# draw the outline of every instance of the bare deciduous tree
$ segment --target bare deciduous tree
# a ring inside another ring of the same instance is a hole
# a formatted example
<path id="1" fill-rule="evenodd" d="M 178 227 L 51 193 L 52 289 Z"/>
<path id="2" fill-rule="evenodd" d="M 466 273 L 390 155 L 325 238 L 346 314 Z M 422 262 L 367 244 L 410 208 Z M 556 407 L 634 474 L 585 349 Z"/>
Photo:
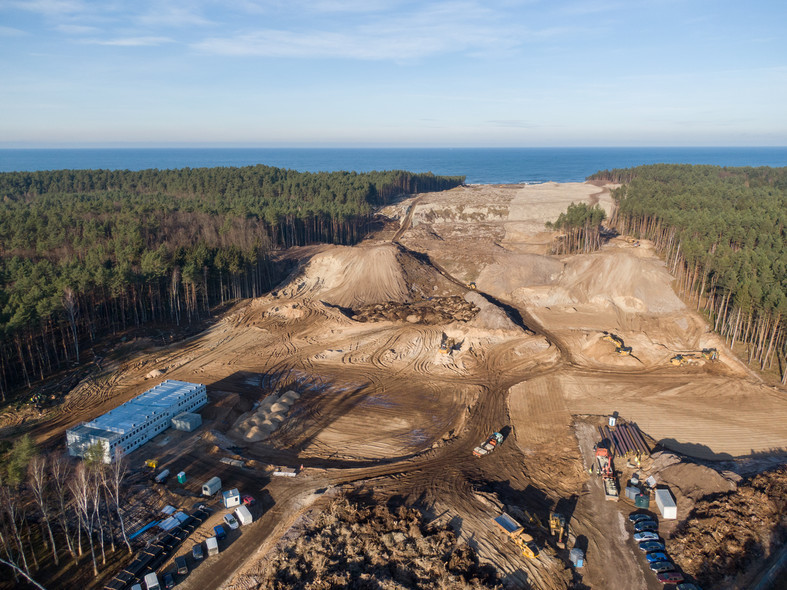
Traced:
<path id="1" fill-rule="evenodd" d="M 47 469 L 49 462 L 46 456 L 39 455 L 33 458 L 29 465 L 29 484 L 35 500 L 41 513 L 46 526 L 51 545 L 53 557 L 55 565 L 59 565 L 59 561 L 56 544 L 51 524 L 52 516 L 52 509 L 50 503 L 50 488 L 47 477 L 48 473 Z"/>
<path id="2" fill-rule="evenodd" d="M 77 466 L 72 477 L 68 482 L 68 486 L 73 496 L 77 509 L 77 513 L 79 521 L 80 529 L 84 529 L 90 546 L 94 575 L 98 576 L 98 570 L 92 533 L 94 522 L 94 513 L 91 504 L 91 487 L 92 485 L 90 473 L 84 463 L 77 464 Z"/>
<path id="3" fill-rule="evenodd" d="M 70 476 L 70 466 L 67 457 L 63 455 L 57 455 L 50 458 L 50 469 L 52 477 L 52 488 L 54 492 L 58 510 L 58 521 L 62 530 L 66 542 L 67 548 L 71 556 L 76 559 L 76 553 L 73 546 L 68 519 L 67 502 L 67 491 L 68 487 L 67 483 Z M 81 545 L 80 547 L 80 556 L 81 554 Z"/>
<path id="4" fill-rule="evenodd" d="M 133 552 L 126 532 L 124 520 L 120 505 L 121 503 L 121 492 L 123 482 L 128 472 L 128 464 L 122 451 L 120 448 L 116 448 L 114 461 L 104 472 L 104 478 L 103 482 L 117 513 L 122 536 L 130 554 Z"/>

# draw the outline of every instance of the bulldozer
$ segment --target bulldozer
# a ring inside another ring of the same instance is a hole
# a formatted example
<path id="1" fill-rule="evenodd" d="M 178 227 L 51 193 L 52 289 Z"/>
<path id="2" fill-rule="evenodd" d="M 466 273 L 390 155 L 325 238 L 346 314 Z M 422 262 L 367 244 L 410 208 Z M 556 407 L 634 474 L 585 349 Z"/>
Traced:
<path id="1" fill-rule="evenodd" d="M 472 290 L 476 290 L 477 288 L 477 286 L 475 282 L 474 281 L 469 283 L 468 284 L 468 288 Z"/>
<path id="2" fill-rule="evenodd" d="M 616 353 L 622 356 L 630 356 L 633 349 L 629 346 L 625 346 L 623 339 L 616 335 L 608 332 L 604 332 L 602 339 L 610 342 L 614 344 Z"/>
<path id="3" fill-rule="evenodd" d="M 555 538 L 555 543 L 559 549 L 565 549 L 565 537 L 567 537 L 567 529 L 565 517 L 561 513 L 555 512 L 550 512 L 549 517 L 549 527 L 551 536 Z"/>
<path id="4" fill-rule="evenodd" d="M 156 459 L 149 459 L 145 460 L 145 466 L 151 469 L 157 469 L 158 465 L 158 460 Z"/>
<path id="5" fill-rule="evenodd" d="M 519 548 L 524 556 L 530 558 L 535 558 L 539 555 L 539 551 L 532 536 L 525 532 L 523 527 L 506 513 L 495 518 L 494 521 Z"/>

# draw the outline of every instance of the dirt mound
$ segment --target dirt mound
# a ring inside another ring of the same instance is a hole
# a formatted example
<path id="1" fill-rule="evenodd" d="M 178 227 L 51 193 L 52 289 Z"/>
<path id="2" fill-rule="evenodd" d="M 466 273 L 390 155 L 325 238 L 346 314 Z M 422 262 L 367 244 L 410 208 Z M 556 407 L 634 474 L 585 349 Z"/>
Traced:
<path id="1" fill-rule="evenodd" d="M 450 297 L 438 297 L 427 300 L 410 303 L 400 303 L 392 302 L 365 306 L 356 310 L 351 319 L 362 322 L 375 321 L 406 321 L 413 323 L 431 325 L 448 323 L 454 321 L 466 322 L 472 319 L 479 311 L 475 305 L 457 296 Z"/>
<path id="2" fill-rule="evenodd" d="M 280 396 L 270 395 L 265 398 L 254 411 L 245 414 L 238 418 L 232 427 L 230 434 L 246 442 L 259 442 L 269 437 L 285 420 L 292 404 L 299 398 L 299 394 L 291 390 Z"/>
<path id="3" fill-rule="evenodd" d="M 278 294 L 288 297 L 300 297 L 320 299 L 330 304 L 345 307 L 353 307 L 390 301 L 404 302 L 410 300 L 409 289 L 401 266 L 397 258 L 398 249 L 390 244 L 368 247 L 347 247 L 337 246 L 315 254 L 286 287 L 280 290 Z"/>
<path id="4" fill-rule="evenodd" d="M 311 525 L 286 546 L 282 546 L 270 560 L 264 574 L 256 576 L 257 584 L 250 586 L 261 590 L 354 588 L 407 589 L 469 589 L 500 588 L 493 568 L 479 566 L 476 554 L 467 544 L 457 542 L 456 536 L 449 527 L 426 526 L 417 510 L 403 506 L 392 509 L 384 505 L 349 501 L 340 497 L 325 508 Z"/>
<path id="5" fill-rule="evenodd" d="M 671 288 L 671 277 L 658 259 L 649 259 L 616 249 L 613 256 L 607 252 L 572 257 L 566 261 L 564 270 L 549 289 L 530 290 L 526 287 L 518 290 L 517 294 L 520 299 L 539 307 L 588 304 L 602 308 L 613 308 L 626 313 L 664 314 L 684 310 L 685 306 Z"/>
<path id="6" fill-rule="evenodd" d="M 465 294 L 465 300 L 470 303 L 476 306 L 480 311 L 470 323 L 471 326 L 486 330 L 495 330 L 516 331 L 520 329 L 499 306 L 493 304 L 480 294 L 472 291 Z"/>
<path id="7" fill-rule="evenodd" d="M 772 554 L 787 538 L 787 466 L 758 475 L 738 487 L 738 491 L 707 496 L 697 504 L 687 520 L 682 523 L 667 543 L 669 553 L 684 571 L 695 577 L 703 587 L 721 589 L 747 586 L 747 569 L 760 560 Z"/>

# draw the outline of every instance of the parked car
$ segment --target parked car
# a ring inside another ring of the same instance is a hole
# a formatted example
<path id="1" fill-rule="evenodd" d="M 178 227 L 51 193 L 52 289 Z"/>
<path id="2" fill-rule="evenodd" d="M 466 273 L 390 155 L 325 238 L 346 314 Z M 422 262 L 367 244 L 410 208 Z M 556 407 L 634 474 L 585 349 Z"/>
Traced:
<path id="1" fill-rule="evenodd" d="M 684 580 L 683 575 L 675 571 L 660 573 L 656 576 L 660 583 L 681 582 Z"/>
<path id="2" fill-rule="evenodd" d="M 674 571 L 675 567 L 673 563 L 666 561 L 655 562 L 650 564 L 650 569 L 656 573 L 662 573 Z"/>
<path id="3" fill-rule="evenodd" d="M 634 523 L 645 520 L 653 520 L 653 518 L 650 514 L 644 513 L 631 513 L 628 518 L 630 522 Z"/>
<path id="4" fill-rule="evenodd" d="M 639 549 L 645 552 L 663 551 L 665 549 L 665 545 L 662 542 L 650 540 L 650 541 L 639 542 Z"/>
<path id="5" fill-rule="evenodd" d="M 251 506 L 255 504 L 256 502 L 255 498 L 250 495 L 246 495 L 242 497 L 242 503 L 247 506 Z"/>
<path id="6" fill-rule="evenodd" d="M 658 530 L 658 523 L 652 520 L 643 521 L 639 522 L 634 525 L 634 530 L 637 532 L 650 531 L 654 531 Z"/>
<path id="7" fill-rule="evenodd" d="M 701 589 L 698 585 L 691 583 L 681 583 L 677 585 L 677 590 L 701 590 Z"/>
<path id="8" fill-rule="evenodd" d="M 234 530 L 239 528 L 239 523 L 231 513 L 227 513 L 229 514 L 225 514 L 223 518 L 225 523 L 230 527 L 230 529 Z"/>
<path id="9" fill-rule="evenodd" d="M 203 549 L 201 543 L 199 544 L 195 544 L 192 549 L 192 556 L 195 560 L 199 561 L 203 559 L 204 557 Z"/>
<path id="10" fill-rule="evenodd" d="M 172 573 L 165 573 L 163 577 L 163 588 L 166 590 L 172 589 L 175 585 L 175 581 Z"/>
<path id="11" fill-rule="evenodd" d="M 646 558 L 648 562 L 653 563 L 661 561 L 669 561 L 669 557 L 664 552 L 658 551 L 660 552 L 655 552 L 646 554 Z"/>
<path id="12" fill-rule="evenodd" d="M 215 526 L 214 527 L 214 531 L 216 539 L 219 540 L 226 538 L 226 532 L 223 526 L 219 525 Z"/>
<path id="13" fill-rule="evenodd" d="M 634 540 L 638 542 L 647 541 L 655 541 L 659 540 L 658 534 L 652 531 L 646 531 L 642 532 L 636 533 L 633 536 Z"/>

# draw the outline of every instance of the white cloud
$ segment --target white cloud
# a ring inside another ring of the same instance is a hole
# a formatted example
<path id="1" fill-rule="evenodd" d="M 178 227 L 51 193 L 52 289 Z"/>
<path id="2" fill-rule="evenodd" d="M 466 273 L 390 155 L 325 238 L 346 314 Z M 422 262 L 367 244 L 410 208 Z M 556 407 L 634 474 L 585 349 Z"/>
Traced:
<path id="1" fill-rule="evenodd" d="M 70 24 L 60 24 L 55 27 L 55 29 L 63 33 L 77 35 L 94 33 L 99 30 L 97 27 L 84 25 Z"/>
<path id="2" fill-rule="evenodd" d="M 47 16 L 60 16 L 66 14 L 72 14 L 85 11 L 87 7 L 81 0 L 18 0 L 6 2 L 6 6 L 17 9 L 38 13 Z"/>
<path id="3" fill-rule="evenodd" d="M 173 42 L 173 39 L 165 37 L 146 36 L 148 37 L 128 37 L 102 40 L 98 39 L 87 39 L 83 41 L 84 43 L 108 46 L 133 47 L 150 46 L 156 46 Z"/>
<path id="4" fill-rule="evenodd" d="M 10 27 L 0 25 L 0 37 L 17 37 L 27 35 L 25 31 L 18 29 Z"/>

